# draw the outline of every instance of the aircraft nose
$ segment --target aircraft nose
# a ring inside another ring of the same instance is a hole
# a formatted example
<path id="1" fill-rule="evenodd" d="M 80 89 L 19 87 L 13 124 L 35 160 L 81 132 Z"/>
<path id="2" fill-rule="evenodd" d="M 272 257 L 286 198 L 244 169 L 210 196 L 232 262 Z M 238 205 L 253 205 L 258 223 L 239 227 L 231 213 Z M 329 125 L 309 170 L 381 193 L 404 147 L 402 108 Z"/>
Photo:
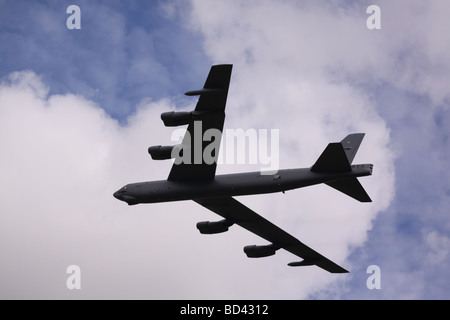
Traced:
<path id="1" fill-rule="evenodd" d="M 130 205 L 136 204 L 138 203 L 136 198 L 133 196 L 129 195 L 125 187 L 115 192 L 113 195 L 116 199 L 123 201 L 129 204 Z"/>
<path id="2" fill-rule="evenodd" d="M 116 191 L 113 195 L 116 199 L 121 200 L 119 191 Z"/>

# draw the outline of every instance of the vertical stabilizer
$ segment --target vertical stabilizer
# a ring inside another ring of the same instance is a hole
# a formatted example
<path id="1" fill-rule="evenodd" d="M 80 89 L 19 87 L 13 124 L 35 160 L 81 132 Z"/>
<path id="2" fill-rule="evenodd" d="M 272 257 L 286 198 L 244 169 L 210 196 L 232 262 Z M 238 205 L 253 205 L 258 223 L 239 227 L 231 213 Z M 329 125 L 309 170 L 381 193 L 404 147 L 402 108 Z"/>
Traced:
<path id="1" fill-rule="evenodd" d="M 311 168 L 311 172 L 330 173 L 336 173 L 351 172 L 352 170 L 351 164 L 355 156 L 364 137 L 365 133 L 359 133 L 355 134 L 350 134 L 339 143 L 330 143 L 326 148 L 318 159 Z M 347 178 L 328 182 L 326 184 L 335 189 L 361 202 L 370 202 L 372 201 L 356 177 L 351 177 Z"/>

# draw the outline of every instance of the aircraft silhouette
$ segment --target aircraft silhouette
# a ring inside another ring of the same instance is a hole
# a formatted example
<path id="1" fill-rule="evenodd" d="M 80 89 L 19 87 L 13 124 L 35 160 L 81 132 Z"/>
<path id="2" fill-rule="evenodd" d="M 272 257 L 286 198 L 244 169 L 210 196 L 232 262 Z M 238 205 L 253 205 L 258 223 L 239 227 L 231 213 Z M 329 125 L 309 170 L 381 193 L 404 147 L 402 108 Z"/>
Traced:
<path id="1" fill-rule="evenodd" d="M 274 255 L 281 247 L 304 260 L 289 263 L 288 266 L 304 266 L 315 265 L 333 273 L 344 273 L 348 271 L 323 256 L 233 198 L 235 196 L 281 192 L 298 188 L 324 183 L 362 202 L 372 202 L 356 177 L 372 175 L 373 164 L 351 164 L 363 138 L 363 133 L 350 134 L 340 142 L 329 144 L 311 168 L 285 169 L 270 175 L 255 172 L 215 175 L 217 162 L 202 156 L 204 151 L 214 143 L 217 148 L 220 144 L 220 137 L 206 141 L 195 136 L 213 130 L 220 135 L 223 130 L 226 103 L 232 69 L 232 65 L 216 65 L 211 68 L 203 89 L 186 92 L 188 96 L 200 96 L 194 112 L 166 112 L 161 114 L 161 118 L 166 126 L 188 125 L 186 133 L 181 144 L 176 146 L 155 146 L 147 149 L 154 160 L 176 159 L 167 180 L 134 183 L 128 184 L 114 193 L 114 197 L 131 205 L 185 200 L 191 200 L 225 218 L 215 222 L 206 221 L 197 223 L 197 227 L 202 234 L 213 234 L 228 231 L 229 227 L 236 224 L 267 240 L 271 244 L 244 246 L 244 252 L 251 258 L 263 257 Z M 218 150 L 213 150 L 210 154 L 213 160 L 217 160 Z"/>

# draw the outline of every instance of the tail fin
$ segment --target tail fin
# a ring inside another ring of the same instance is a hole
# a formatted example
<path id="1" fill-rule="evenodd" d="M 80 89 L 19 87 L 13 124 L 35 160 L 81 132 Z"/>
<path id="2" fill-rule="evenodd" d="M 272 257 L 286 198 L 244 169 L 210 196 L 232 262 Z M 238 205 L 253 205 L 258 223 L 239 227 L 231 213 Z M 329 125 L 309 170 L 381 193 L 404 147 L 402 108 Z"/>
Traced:
<path id="1" fill-rule="evenodd" d="M 351 164 L 356 154 L 363 139 L 365 135 L 364 133 L 357 133 L 355 134 L 351 134 L 346 137 L 340 142 L 343 147 L 349 162 Z"/>
<path id="2" fill-rule="evenodd" d="M 311 171 L 316 172 L 334 173 L 337 172 L 346 172 L 351 171 L 350 163 L 343 147 L 341 143 L 330 143 L 326 148 L 318 159 L 312 167 L 311 166 Z"/>
<path id="3" fill-rule="evenodd" d="M 351 134 L 346 137 L 339 143 L 331 143 L 329 144 L 315 163 L 311 168 L 311 171 L 316 172 L 329 173 L 348 172 L 352 171 L 351 164 L 364 137 L 365 133 L 359 133 L 355 134 Z M 325 183 L 333 188 L 346 194 L 362 202 L 371 202 L 371 200 L 355 176 Z"/>

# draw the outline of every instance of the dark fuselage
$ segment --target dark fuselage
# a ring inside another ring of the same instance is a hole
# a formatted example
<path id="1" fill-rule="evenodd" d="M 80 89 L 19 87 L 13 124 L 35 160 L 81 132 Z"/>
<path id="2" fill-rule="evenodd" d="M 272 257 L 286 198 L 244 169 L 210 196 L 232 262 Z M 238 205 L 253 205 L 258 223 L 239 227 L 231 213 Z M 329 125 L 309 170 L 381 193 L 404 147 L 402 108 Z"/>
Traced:
<path id="1" fill-rule="evenodd" d="M 275 175 L 265 175 L 260 172 L 252 172 L 221 175 L 217 175 L 214 180 L 208 181 L 175 181 L 165 180 L 135 183 L 129 184 L 114 193 L 114 197 L 118 199 L 126 202 L 130 205 L 141 203 L 150 203 L 174 201 L 223 197 L 270 193 L 285 191 L 317 184 L 324 183 L 349 178 L 365 176 L 372 174 L 372 165 L 366 164 L 361 165 L 352 165 L 350 172 L 333 173 L 313 172 L 309 168 L 289 169 L 279 170 Z"/>

